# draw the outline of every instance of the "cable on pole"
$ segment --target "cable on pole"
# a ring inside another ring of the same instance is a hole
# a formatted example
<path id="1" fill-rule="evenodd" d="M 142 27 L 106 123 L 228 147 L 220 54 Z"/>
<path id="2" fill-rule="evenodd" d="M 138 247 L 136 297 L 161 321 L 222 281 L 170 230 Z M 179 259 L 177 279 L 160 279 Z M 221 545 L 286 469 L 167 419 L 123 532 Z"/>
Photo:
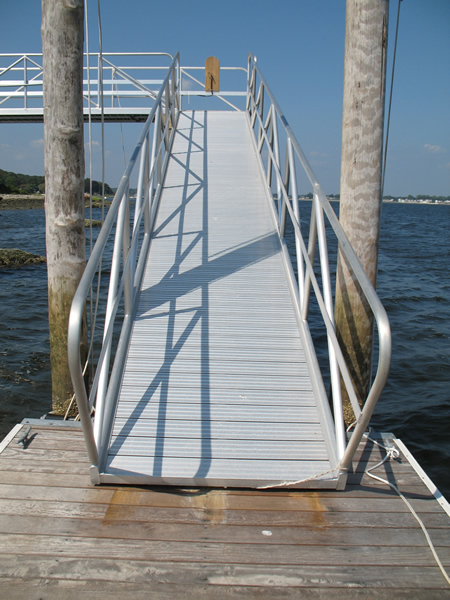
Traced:
<path id="1" fill-rule="evenodd" d="M 399 25 L 400 13 L 400 8 L 402 0 L 398 0 L 398 7 L 396 29 L 392 69 L 389 101 L 385 143 L 383 161 L 382 177 L 381 190 L 381 198 L 383 198 L 385 177 L 388 142 L 391 110 L 393 90 L 394 77 L 397 46 Z"/>

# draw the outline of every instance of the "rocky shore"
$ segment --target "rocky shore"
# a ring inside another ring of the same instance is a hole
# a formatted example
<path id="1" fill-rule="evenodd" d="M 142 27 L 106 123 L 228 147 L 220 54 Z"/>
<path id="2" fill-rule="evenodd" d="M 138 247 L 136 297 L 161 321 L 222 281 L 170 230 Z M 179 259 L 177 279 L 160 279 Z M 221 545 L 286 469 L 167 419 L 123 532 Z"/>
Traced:
<path id="1" fill-rule="evenodd" d="M 27 209 L 44 208 L 44 195 L 22 195 L 6 194 L 2 194 L 0 197 L 0 210 L 8 210 Z"/>
<path id="2" fill-rule="evenodd" d="M 16 267 L 26 265 L 30 265 L 42 263 L 46 262 L 45 257 L 27 252 L 14 248 L 0 248 L 0 267 Z"/>

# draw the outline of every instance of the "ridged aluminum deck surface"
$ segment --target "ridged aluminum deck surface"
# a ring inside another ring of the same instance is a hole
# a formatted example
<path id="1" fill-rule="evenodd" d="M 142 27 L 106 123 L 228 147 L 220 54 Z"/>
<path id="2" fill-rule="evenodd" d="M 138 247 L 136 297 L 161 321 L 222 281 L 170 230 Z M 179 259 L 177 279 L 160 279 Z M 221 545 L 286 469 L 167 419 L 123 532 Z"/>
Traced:
<path id="1" fill-rule="evenodd" d="M 253 486 L 274 482 L 302 480 L 331 469 L 323 431 L 313 393 L 283 263 L 281 249 L 245 114 L 236 112 L 190 112 L 181 115 L 164 186 L 124 374 L 105 473 L 123 477 L 123 481 L 205 485 Z"/>

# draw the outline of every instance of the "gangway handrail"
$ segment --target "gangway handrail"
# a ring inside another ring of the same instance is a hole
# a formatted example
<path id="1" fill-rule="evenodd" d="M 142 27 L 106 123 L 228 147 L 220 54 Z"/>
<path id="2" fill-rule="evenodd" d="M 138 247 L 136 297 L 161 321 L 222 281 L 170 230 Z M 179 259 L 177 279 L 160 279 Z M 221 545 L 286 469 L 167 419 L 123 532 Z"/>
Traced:
<path id="1" fill-rule="evenodd" d="M 391 355 L 391 333 L 387 314 L 316 177 L 291 128 L 261 72 L 253 55 L 249 53 L 247 87 L 247 109 L 258 152 L 264 168 L 263 150 L 267 155 L 267 184 L 271 186 L 273 174 L 276 178 L 276 190 L 280 236 L 284 238 L 288 213 L 295 231 L 298 272 L 298 302 L 301 319 L 307 320 L 311 289 L 312 285 L 327 330 L 336 438 L 340 469 L 343 473 L 348 470 L 357 447 L 365 432 L 388 377 Z M 378 330 L 378 362 L 376 374 L 366 398 L 360 408 L 346 363 L 335 332 L 333 301 L 328 261 L 327 241 L 323 214 L 325 214 L 337 238 L 340 252 L 353 272 L 372 311 Z M 301 234 L 295 156 L 302 167 L 313 188 L 313 203 L 308 245 L 307 249 Z M 339 374 L 343 380 L 356 417 L 355 429 L 347 444 L 345 435 Z M 313 268 L 316 239 L 319 247 L 323 295 L 317 280 Z M 286 150 L 284 157 L 280 156 L 279 148 L 278 121 L 286 133 Z M 266 95 L 270 101 L 270 107 L 263 106 Z"/>
<path id="2" fill-rule="evenodd" d="M 91 479 L 98 482 L 99 469 L 108 436 L 109 419 L 114 411 L 114 402 L 130 329 L 137 294 L 144 271 L 145 261 L 166 167 L 180 109 L 179 78 L 180 66 L 178 52 L 171 62 L 134 151 L 118 187 L 74 297 L 69 320 L 68 343 L 69 366 L 91 467 Z M 94 378 L 88 395 L 83 375 L 84 366 L 80 352 L 85 307 L 108 241 L 116 224 L 116 235 L 111 266 L 111 274 L 105 318 L 102 350 L 99 357 Z M 123 322 L 111 372 L 109 366 L 115 320 L 121 300 L 124 304 Z M 138 184 L 132 233 L 130 231 L 130 179 L 139 159 Z M 90 420 L 95 404 L 95 426 Z"/>

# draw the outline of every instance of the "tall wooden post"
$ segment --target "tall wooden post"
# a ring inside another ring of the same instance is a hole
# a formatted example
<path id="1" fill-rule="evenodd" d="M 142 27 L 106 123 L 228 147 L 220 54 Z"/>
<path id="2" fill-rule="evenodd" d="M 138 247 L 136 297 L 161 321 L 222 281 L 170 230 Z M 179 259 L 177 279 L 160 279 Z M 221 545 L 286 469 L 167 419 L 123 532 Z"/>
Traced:
<path id="1" fill-rule="evenodd" d="M 68 319 L 73 296 L 85 267 L 84 190 L 83 106 L 82 93 L 83 72 L 84 8 L 83 0 L 42 0 L 42 30 L 44 101 L 45 202 L 50 344 L 52 379 L 52 408 L 54 413 L 61 414 L 65 411 L 73 391 L 68 365 L 67 352 L 67 339 Z"/>
<path id="2" fill-rule="evenodd" d="M 381 206 L 382 200 L 381 193 L 382 156 L 385 92 L 387 36 L 389 0 L 346 0 L 346 25 L 341 170 L 340 199 L 340 221 L 372 283 L 376 285 Z M 337 332 L 360 402 L 366 397 L 370 383 L 373 339 L 373 320 L 370 309 L 362 299 L 358 288 L 340 254 L 338 258 L 335 318 Z M 343 388 L 344 414 L 347 424 L 353 420 L 353 413 Z"/>

